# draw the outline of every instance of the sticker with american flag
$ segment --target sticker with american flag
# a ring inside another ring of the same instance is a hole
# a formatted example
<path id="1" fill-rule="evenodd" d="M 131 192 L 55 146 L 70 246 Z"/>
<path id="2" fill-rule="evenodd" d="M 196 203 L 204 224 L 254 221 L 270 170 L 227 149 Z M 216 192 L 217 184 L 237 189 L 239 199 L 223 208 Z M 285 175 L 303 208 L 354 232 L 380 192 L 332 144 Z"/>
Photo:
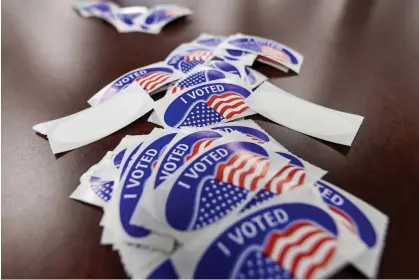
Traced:
<path id="1" fill-rule="evenodd" d="M 252 93 L 249 89 L 237 84 L 222 82 L 206 83 L 181 92 L 175 95 L 175 98 L 167 98 L 156 106 L 156 112 L 160 120 L 164 121 L 163 125 L 167 127 L 203 127 L 223 122 L 229 121 L 254 114 L 254 113 L 247 105 L 245 99 Z"/>
<path id="2" fill-rule="evenodd" d="M 263 254 L 267 257 L 272 259 L 280 266 L 289 271 L 292 276 L 296 278 L 305 279 L 319 278 L 322 274 L 322 269 L 326 267 L 332 260 L 336 252 L 338 243 L 335 236 L 317 224 L 306 221 L 299 221 L 290 225 L 285 229 L 281 231 L 275 231 L 271 233 L 266 242 L 263 249 Z"/>
<path id="3" fill-rule="evenodd" d="M 136 81 L 141 87 L 147 91 L 151 91 L 167 83 L 165 82 L 170 78 L 170 74 L 166 72 L 160 71 L 161 72 L 155 71 L 157 72 L 152 72 L 145 75 L 141 77 L 136 79 Z"/>
<path id="4" fill-rule="evenodd" d="M 269 158 L 252 153 L 245 151 L 247 152 L 239 152 L 235 154 L 226 162 L 219 165 L 216 172 L 216 180 L 227 182 L 237 186 L 240 186 L 250 191 L 254 191 L 261 187 L 267 174 L 269 167 Z"/>
<path id="5" fill-rule="evenodd" d="M 275 175 L 269 180 L 262 190 L 259 190 L 257 194 L 252 199 L 242 210 L 243 212 L 259 204 L 276 196 L 303 186 L 311 186 L 325 175 L 326 171 L 319 168 L 288 152 L 277 152 L 275 153 L 290 161 L 286 166 L 280 168 L 274 172 Z"/>
<path id="6" fill-rule="evenodd" d="M 237 63 L 216 60 L 208 63 L 208 66 L 237 76 L 239 78 L 244 79 L 245 74 L 244 65 Z"/>
<path id="7" fill-rule="evenodd" d="M 315 186 L 320 193 L 324 202 L 328 205 L 335 220 L 360 238 L 368 248 L 366 252 L 359 258 L 352 261 L 352 264 L 359 270 L 367 276 L 371 278 L 376 278 L 377 276 L 387 230 L 389 219 L 387 216 L 370 205 L 342 189 L 334 185 L 323 180 L 319 180 Z"/>
<path id="8" fill-rule="evenodd" d="M 95 194 L 101 199 L 106 202 L 110 200 L 111 198 L 114 185 L 114 181 L 104 181 L 100 179 L 102 178 L 92 176 L 90 179 L 90 185 Z"/>
<path id="9" fill-rule="evenodd" d="M 201 131 L 197 131 L 187 135 L 179 134 L 179 138 L 174 140 L 162 155 L 160 163 L 157 168 L 156 175 L 150 181 L 153 189 L 157 188 L 160 184 L 166 180 L 168 176 L 174 173 L 185 163 L 191 160 L 207 148 L 210 147 L 214 140 L 219 138 L 223 135 L 214 131 L 208 130 Z"/>
<path id="10" fill-rule="evenodd" d="M 377 244 L 377 234 L 372 223 L 366 214 L 350 199 L 349 199 L 347 194 L 344 194 L 344 191 L 333 185 L 324 181 L 318 181 L 315 186 L 322 196 L 324 201 L 329 207 L 335 219 L 348 229 L 350 231 L 358 235 L 370 249 Z M 367 205 L 371 208 L 373 207 Z"/>
<path id="11" fill-rule="evenodd" d="M 163 27 L 167 24 L 178 18 L 189 15 L 193 12 L 188 8 L 175 5 L 158 5 L 151 9 L 145 14 L 137 20 L 136 19 L 135 24 L 141 27 L 140 31 L 143 31 L 156 34 L 160 32 Z"/>
<path id="12" fill-rule="evenodd" d="M 260 204 L 265 201 L 272 199 L 276 196 L 298 188 L 304 186 L 306 183 L 306 172 L 304 168 L 296 165 L 290 162 L 286 165 L 279 168 L 263 187 L 257 191 L 256 195 L 245 205 L 241 211 L 244 212 L 250 209 L 255 206 Z"/>
<path id="13" fill-rule="evenodd" d="M 203 69 L 201 68 L 195 71 L 196 70 L 194 70 L 187 74 L 187 76 L 179 80 L 169 89 L 169 93 L 171 94 L 175 94 L 186 89 L 200 85 L 209 82 L 222 79 L 226 76 L 220 71 L 215 70 L 211 69 Z"/>
<path id="14" fill-rule="evenodd" d="M 211 48 L 214 48 L 221 44 L 227 37 L 223 36 L 217 36 L 203 33 L 194 40 L 193 39 L 192 43 L 200 45 Z"/>
<path id="15" fill-rule="evenodd" d="M 299 193 L 282 200 L 278 198 L 271 203 L 262 205 L 245 214 L 227 216 L 219 226 L 208 229 L 200 234 L 198 238 L 191 240 L 173 256 L 172 261 L 178 274 L 179 278 L 244 279 L 266 279 L 321 278 L 328 277 L 346 263 L 346 259 L 338 254 L 341 246 L 352 245 L 352 241 L 341 238 L 336 224 L 328 212 L 323 208 L 321 199 L 312 193 Z M 185 257 L 194 261 L 185 262 Z"/>
<path id="16" fill-rule="evenodd" d="M 121 76 L 109 84 L 93 96 L 88 102 L 90 105 L 94 106 L 113 97 L 128 87 L 136 81 L 144 91 L 150 94 L 157 91 L 167 84 L 177 80 L 181 77 L 181 73 L 166 65 L 162 61 L 154 64 L 133 70 Z"/>
<path id="17" fill-rule="evenodd" d="M 213 57 L 213 52 L 210 48 L 202 47 L 194 45 L 183 44 L 176 49 L 166 58 L 165 62 L 169 65 L 185 74 L 189 72 L 193 69 L 199 65 L 203 65 L 204 64 Z"/>
<path id="18" fill-rule="evenodd" d="M 166 205 L 165 218 L 170 226 L 180 231 L 193 231 L 207 226 L 217 221 L 227 215 L 241 204 L 248 198 L 248 194 L 261 183 L 269 165 L 268 155 L 264 148 L 254 143 L 248 142 L 233 141 L 226 144 L 214 145 L 195 156 L 184 165 L 177 178 L 164 182 L 163 185 L 170 186 L 170 192 L 167 198 Z M 198 141 L 194 147 L 202 146 L 203 142 Z M 189 150 L 187 156 L 194 152 Z"/>
<path id="19" fill-rule="evenodd" d="M 223 48 L 234 48 L 239 50 L 251 52 L 260 56 L 265 57 L 279 64 L 283 65 L 299 74 L 303 59 L 303 56 L 297 52 L 289 48 L 284 45 L 274 41 L 259 37 L 254 36 L 242 35 L 234 35 L 227 39 L 227 41 L 223 43 Z"/>
<path id="20" fill-rule="evenodd" d="M 128 236 L 134 239 L 144 237 L 150 234 L 149 230 L 142 227 L 131 225 L 130 220 L 137 204 L 141 202 L 141 198 L 144 191 L 144 185 L 151 175 L 153 168 L 153 163 L 159 158 L 159 153 L 176 135 L 176 133 L 164 133 L 147 144 L 142 146 L 141 150 L 136 154 L 132 160 L 132 162 L 126 171 L 123 178 L 120 180 L 118 189 L 120 192 L 117 197 L 118 213 L 119 219 L 123 232 Z"/>
<path id="21" fill-rule="evenodd" d="M 212 59 L 219 59 L 224 61 L 237 62 L 241 64 L 251 66 L 258 55 L 247 52 L 234 49 L 216 48 L 220 45 L 228 38 L 224 36 L 217 36 L 206 34 L 202 34 L 191 43 L 198 45 L 206 47 L 214 50 L 216 56 Z"/>

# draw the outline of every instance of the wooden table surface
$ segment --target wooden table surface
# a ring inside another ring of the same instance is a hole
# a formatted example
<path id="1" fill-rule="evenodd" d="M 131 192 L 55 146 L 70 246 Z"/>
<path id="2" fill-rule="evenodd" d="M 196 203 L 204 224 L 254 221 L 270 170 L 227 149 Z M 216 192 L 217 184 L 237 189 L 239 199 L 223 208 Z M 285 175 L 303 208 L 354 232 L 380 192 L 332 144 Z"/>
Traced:
<path id="1" fill-rule="evenodd" d="M 364 116 L 365 120 L 350 148 L 320 141 L 260 118 L 257 122 L 286 147 L 303 158 L 329 171 L 325 178 L 375 206 L 390 217 L 390 225 L 379 276 L 385 278 L 401 278 L 418 277 L 419 181 L 419 1 L 367 0 L 308 1 L 304 0 L 218 1 L 204 0 L 176 1 L 192 8 L 195 14 L 187 19 L 178 21 L 166 27 L 160 35 L 133 34 L 118 34 L 114 28 L 98 19 L 84 19 L 71 9 L 72 0 L 63 1 L 5 0 L 2 4 L 2 238 L 2 277 L 75 278 L 126 278 L 116 252 L 99 244 L 101 210 L 67 198 L 77 185 L 79 178 L 89 167 L 97 162 L 127 134 L 146 134 L 154 127 L 143 117 L 124 129 L 99 141 L 57 157 L 53 155 L 46 140 L 36 135 L 31 128 L 34 124 L 67 115 L 88 107 L 86 100 L 110 81 L 129 70 L 163 60 L 170 51 L 180 44 L 192 40 L 202 32 L 225 35 L 241 32 L 273 39 L 290 46 L 305 55 L 301 75 L 287 75 L 265 66 L 257 66 L 258 70 L 270 77 L 272 82 L 302 98 L 331 108 Z M 362 277 L 353 268 L 347 267 L 338 276 L 343 277 Z M 137 4 L 150 5 L 163 1 L 138 1 L 119 1 L 124 6 Z"/>

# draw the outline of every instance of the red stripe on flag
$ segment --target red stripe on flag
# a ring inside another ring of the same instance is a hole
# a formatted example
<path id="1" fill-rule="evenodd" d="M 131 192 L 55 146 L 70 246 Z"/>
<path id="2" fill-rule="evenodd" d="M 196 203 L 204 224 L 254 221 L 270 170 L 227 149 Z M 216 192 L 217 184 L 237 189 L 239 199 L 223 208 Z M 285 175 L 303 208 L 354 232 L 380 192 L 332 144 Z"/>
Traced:
<path id="1" fill-rule="evenodd" d="M 275 260 L 280 266 L 289 271 L 295 277 L 304 279 L 313 277 L 318 270 L 326 266 L 331 260 L 336 250 L 337 242 L 334 236 L 318 225 L 310 222 L 303 221 L 292 224 L 282 231 L 276 231 L 270 235 L 263 249 L 263 252 L 265 256 Z"/>
<path id="2" fill-rule="evenodd" d="M 235 93 L 230 92 L 220 95 L 213 95 L 206 103 L 212 108 L 224 117 L 224 118 L 229 119 L 238 114 L 245 112 L 249 108 L 245 102 L 244 98 L 240 95 Z"/>
<path id="3" fill-rule="evenodd" d="M 186 155 L 186 161 L 188 161 L 190 160 L 196 155 L 210 145 L 214 140 L 215 139 L 203 139 L 194 144 L 194 145 L 191 152 L 187 157 Z"/>

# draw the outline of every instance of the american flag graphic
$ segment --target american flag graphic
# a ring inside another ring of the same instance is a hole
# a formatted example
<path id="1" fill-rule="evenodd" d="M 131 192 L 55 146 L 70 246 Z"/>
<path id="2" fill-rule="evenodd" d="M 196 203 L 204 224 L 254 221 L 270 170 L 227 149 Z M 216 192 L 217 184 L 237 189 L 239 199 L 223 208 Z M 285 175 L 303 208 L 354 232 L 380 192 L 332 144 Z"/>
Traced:
<path id="1" fill-rule="evenodd" d="M 156 72 L 152 72 L 147 74 L 142 77 L 135 79 L 138 83 L 144 90 L 149 91 L 153 90 L 163 85 L 164 85 L 165 81 L 169 79 L 171 75 L 170 74 L 165 72 L 158 71 Z"/>
<path id="2" fill-rule="evenodd" d="M 189 228 L 193 230 L 203 228 L 223 218 L 240 205 L 246 198 L 249 191 L 243 188 L 238 187 L 231 184 L 213 179 L 207 179 L 201 187 L 200 194 L 197 198 L 194 216 L 190 225 Z"/>
<path id="3" fill-rule="evenodd" d="M 236 41 L 238 42 L 232 41 L 234 42 L 230 42 L 231 44 L 241 48 L 255 52 L 270 59 L 271 59 L 276 62 L 282 62 L 291 63 L 291 58 L 283 50 L 271 47 L 258 42 L 252 41 Z"/>
<path id="4" fill-rule="evenodd" d="M 266 185 L 265 188 L 268 191 L 278 194 L 285 192 L 303 185 L 305 181 L 306 173 L 304 168 L 299 167 L 289 164 L 281 168 L 270 180 Z"/>
<path id="5" fill-rule="evenodd" d="M 226 162 L 221 164 L 217 167 L 216 174 L 216 179 L 220 181 L 226 182 L 252 191 L 256 190 L 263 181 L 267 171 L 269 167 L 269 159 L 265 157 L 253 153 L 247 152 L 240 152 L 235 154 Z"/>
<path id="6" fill-rule="evenodd" d="M 244 98 L 240 95 L 236 93 L 232 92 L 228 92 L 220 95 L 213 95 L 206 103 L 212 108 L 226 119 L 229 119 L 236 115 L 240 114 L 244 112 L 249 108 L 246 103 Z"/>
<path id="7" fill-rule="evenodd" d="M 98 177 L 92 176 L 90 179 L 90 185 L 95 194 L 100 198 L 106 202 L 110 200 L 112 194 L 114 183 L 113 181 L 103 181 Z"/>
<path id="8" fill-rule="evenodd" d="M 228 278 L 233 279 L 291 279 L 292 277 L 289 272 L 281 267 L 273 260 L 265 257 L 261 251 L 260 246 L 256 245 L 251 245 L 240 255 L 238 260 L 233 270 L 232 275 Z"/>
<path id="9" fill-rule="evenodd" d="M 356 225 L 354 223 L 350 217 L 344 212 L 336 207 L 329 205 L 329 208 L 332 212 L 332 214 L 335 220 L 339 221 L 342 224 L 350 231 L 355 234 L 357 233 Z"/>
<path id="10" fill-rule="evenodd" d="M 257 206 L 270 199 L 275 197 L 277 195 L 274 193 L 270 192 L 263 189 L 259 190 L 258 190 L 255 196 L 253 196 L 251 200 L 245 205 L 241 211 L 242 212 L 244 212 L 254 207 L 255 206 Z"/>
<path id="11" fill-rule="evenodd" d="M 220 123 L 225 118 L 204 102 L 198 102 L 188 113 L 188 114 L 184 120 L 178 127 L 202 127 L 207 126 L 213 124 Z"/>
<path id="12" fill-rule="evenodd" d="M 215 139 L 202 139 L 194 144 L 189 155 L 186 156 L 186 162 L 191 160 L 192 159 L 198 154 L 200 153 L 206 148 L 213 143 Z"/>
<path id="13" fill-rule="evenodd" d="M 320 273 L 331 261 L 336 251 L 337 245 L 337 241 L 334 236 L 319 226 L 312 223 L 303 221 L 292 224 L 282 231 L 275 231 L 269 236 L 263 250 L 264 255 L 276 261 L 278 265 L 287 270 L 295 277 L 303 279 L 308 279 L 322 277 Z"/>
<path id="14" fill-rule="evenodd" d="M 171 92 L 173 94 L 174 94 L 185 89 L 196 85 L 201 84 L 207 81 L 206 74 L 205 76 L 205 71 L 200 71 L 198 72 L 193 74 L 180 81 L 175 85 L 172 87 Z"/>
<path id="15" fill-rule="evenodd" d="M 201 50 L 199 51 L 195 51 L 186 55 L 184 59 L 186 62 L 197 61 L 207 61 L 213 55 L 212 51 Z"/>
<path id="16" fill-rule="evenodd" d="M 260 55 L 264 56 L 276 62 L 282 62 L 291 63 L 291 60 L 289 56 L 284 52 L 283 51 L 269 46 L 261 45 L 260 48 L 261 50 Z"/>
<path id="17" fill-rule="evenodd" d="M 202 60 L 190 61 L 188 62 L 184 60 L 182 61 L 181 61 L 177 67 L 181 72 L 185 74 L 189 72 L 197 66 L 205 63 L 206 62 Z"/>

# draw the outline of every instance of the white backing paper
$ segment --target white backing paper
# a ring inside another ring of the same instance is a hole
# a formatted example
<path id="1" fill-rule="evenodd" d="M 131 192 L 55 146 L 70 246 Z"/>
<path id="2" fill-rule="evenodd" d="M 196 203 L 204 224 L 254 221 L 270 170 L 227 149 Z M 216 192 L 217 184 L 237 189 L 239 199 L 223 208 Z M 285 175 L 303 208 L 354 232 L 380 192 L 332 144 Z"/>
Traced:
<path id="1" fill-rule="evenodd" d="M 363 120 L 363 117 L 327 108 L 307 101 L 294 96 L 266 81 L 251 95 L 246 100 L 250 108 L 267 118 L 277 123 L 297 131 L 317 138 L 336 143 L 350 146 L 352 143 Z"/>
<path id="2" fill-rule="evenodd" d="M 93 142 L 113 133 L 134 121 L 153 109 L 154 102 L 148 94 L 138 94 L 134 87 L 132 92 L 128 90 L 112 99 L 97 106 L 86 109 L 82 111 L 75 116 L 62 123 L 51 132 L 48 136 L 52 150 L 54 154 L 74 149 Z"/>

